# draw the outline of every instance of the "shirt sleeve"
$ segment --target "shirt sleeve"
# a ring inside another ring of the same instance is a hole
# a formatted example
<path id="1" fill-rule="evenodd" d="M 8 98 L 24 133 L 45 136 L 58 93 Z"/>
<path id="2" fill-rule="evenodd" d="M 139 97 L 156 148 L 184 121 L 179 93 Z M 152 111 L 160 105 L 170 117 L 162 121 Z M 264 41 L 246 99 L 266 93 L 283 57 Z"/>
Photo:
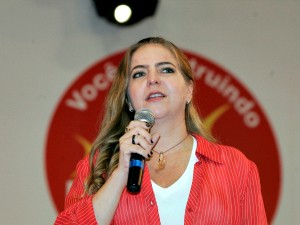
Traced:
<path id="1" fill-rule="evenodd" d="M 64 210 L 58 216 L 54 224 L 57 225 L 78 224 L 78 225 L 82 224 L 86 224 L 97 225 L 93 207 L 92 202 L 92 195 L 84 195 L 84 182 L 89 173 L 89 165 L 88 156 L 78 163 L 76 170 L 76 177 L 74 180 L 70 190 L 66 197 L 65 202 L 65 206 Z"/>
<path id="2" fill-rule="evenodd" d="M 254 225 L 252 224 L 261 225 L 266 225 L 268 224 L 265 211 L 263 200 L 261 192 L 260 180 L 258 170 L 256 166 L 252 161 L 250 165 L 250 170 L 248 175 L 244 193 L 241 199 L 242 220 L 244 225 Z"/>

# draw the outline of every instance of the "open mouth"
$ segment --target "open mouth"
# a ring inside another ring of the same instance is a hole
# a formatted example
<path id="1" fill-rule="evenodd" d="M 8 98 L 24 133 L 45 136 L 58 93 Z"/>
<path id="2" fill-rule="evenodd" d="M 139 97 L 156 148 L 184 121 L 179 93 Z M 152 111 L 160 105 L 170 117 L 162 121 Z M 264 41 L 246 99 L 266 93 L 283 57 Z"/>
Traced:
<path id="1" fill-rule="evenodd" d="M 164 94 L 160 92 L 155 92 L 157 93 L 151 93 L 147 96 L 146 100 L 149 100 L 157 98 L 162 98 L 166 96 Z"/>

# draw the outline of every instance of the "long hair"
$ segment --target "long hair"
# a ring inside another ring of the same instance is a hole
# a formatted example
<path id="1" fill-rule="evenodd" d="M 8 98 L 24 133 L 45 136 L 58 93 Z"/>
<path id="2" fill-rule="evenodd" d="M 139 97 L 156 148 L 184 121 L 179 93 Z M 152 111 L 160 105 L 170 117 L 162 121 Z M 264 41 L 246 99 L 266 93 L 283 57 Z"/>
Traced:
<path id="1" fill-rule="evenodd" d="M 169 50 L 178 62 L 179 68 L 186 82 L 191 82 L 195 84 L 191 67 L 187 58 L 181 50 L 171 42 L 159 37 L 151 37 L 142 40 L 132 46 L 126 51 L 125 55 L 121 61 L 116 73 L 115 78 L 110 89 L 105 102 L 105 113 L 99 133 L 93 144 L 89 157 L 90 169 L 90 174 L 86 182 L 85 191 L 86 193 L 91 195 L 98 191 L 116 168 L 117 168 L 119 160 L 119 139 L 124 133 L 126 127 L 133 118 L 133 113 L 129 111 L 127 100 L 127 91 L 129 80 L 129 71 L 132 57 L 136 50 L 145 45 L 150 44 L 157 44 L 162 46 Z M 205 128 L 203 124 L 192 100 L 189 104 L 186 104 L 185 113 L 185 119 L 187 130 L 190 133 L 198 134 L 209 140 L 213 140 L 209 133 Z"/>

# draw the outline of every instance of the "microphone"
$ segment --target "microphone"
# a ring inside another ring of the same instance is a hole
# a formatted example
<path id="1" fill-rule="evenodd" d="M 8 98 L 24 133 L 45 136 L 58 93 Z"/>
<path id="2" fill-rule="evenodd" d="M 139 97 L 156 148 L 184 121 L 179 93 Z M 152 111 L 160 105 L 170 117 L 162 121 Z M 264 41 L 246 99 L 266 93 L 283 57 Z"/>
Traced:
<path id="1" fill-rule="evenodd" d="M 143 174 L 145 161 L 144 157 L 136 153 L 132 153 L 131 155 L 129 167 L 129 171 L 127 185 L 127 190 L 132 194 L 137 194 L 140 192 Z M 149 129 L 154 125 L 155 119 L 153 113 L 148 109 L 141 109 L 135 113 L 134 120 L 136 120 L 146 122 Z"/>

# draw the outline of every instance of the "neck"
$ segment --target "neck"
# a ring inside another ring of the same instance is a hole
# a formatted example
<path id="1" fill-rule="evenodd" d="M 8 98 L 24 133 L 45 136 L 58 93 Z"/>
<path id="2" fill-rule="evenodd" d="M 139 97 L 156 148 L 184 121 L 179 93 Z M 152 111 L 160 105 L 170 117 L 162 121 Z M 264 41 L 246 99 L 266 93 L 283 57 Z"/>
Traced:
<path id="1" fill-rule="evenodd" d="M 153 151 L 159 154 L 163 154 L 168 152 L 170 150 L 177 149 L 175 148 L 182 145 L 180 144 L 183 144 L 188 137 L 189 135 L 188 133 L 184 138 L 177 143 L 170 147 L 164 150 L 158 151 L 155 149 L 153 149 Z"/>
<path id="2" fill-rule="evenodd" d="M 176 146 L 181 144 L 180 142 L 185 140 L 187 138 L 188 134 L 185 124 L 185 120 L 184 123 L 175 123 L 173 122 L 171 126 L 163 125 L 158 123 L 152 128 L 151 133 L 158 133 L 160 134 L 160 138 L 157 144 L 156 145 L 154 150 L 158 152 L 158 153 L 162 152 L 162 153 L 169 149 L 170 148 L 175 148 Z"/>

